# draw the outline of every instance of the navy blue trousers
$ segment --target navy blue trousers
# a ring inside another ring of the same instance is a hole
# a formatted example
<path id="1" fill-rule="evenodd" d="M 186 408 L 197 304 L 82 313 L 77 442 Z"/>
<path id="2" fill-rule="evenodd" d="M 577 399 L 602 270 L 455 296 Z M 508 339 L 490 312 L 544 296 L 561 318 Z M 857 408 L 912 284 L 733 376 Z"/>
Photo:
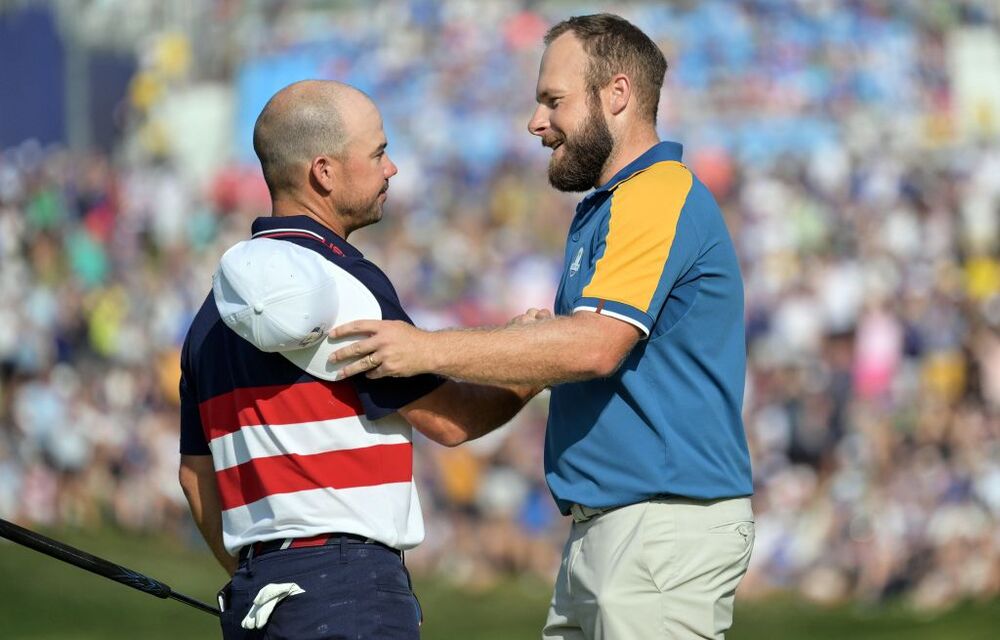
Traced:
<path id="1" fill-rule="evenodd" d="M 418 603 L 412 591 L 410 577 L 399 555 L 384 547 L 339 539 L 324 546 L 281 550 L 244 560 L 222 593 L 227 602 L 221 621 L 224 640 L 300 640 L 341 639 L 418 640 L 421 615 Z M 264 629 L 246 630 L 240 626 L 259 590 L 269 583 L 297 583 L 306 592 L 285 598 L 275 607 Z"/>

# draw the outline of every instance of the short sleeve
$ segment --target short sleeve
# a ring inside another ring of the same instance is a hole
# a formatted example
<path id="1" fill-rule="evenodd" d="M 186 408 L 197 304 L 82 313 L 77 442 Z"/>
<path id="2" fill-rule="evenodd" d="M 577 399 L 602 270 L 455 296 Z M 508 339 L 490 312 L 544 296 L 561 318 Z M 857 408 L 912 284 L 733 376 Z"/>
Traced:
<path id="1" fill-rule="evenodd" d="M 188 346 L 186 343 L 182 353 L 181 363 L 180 396 L 180 454 L 185 455 L 211 455 L 211 451 L 206 440 L 199 410 L 199 405 L 190 376 L 190 370 L 188 366 Z"/>
<path id="2" fill-rule="evenodd" d="M 699 248 L 695 237 L 683 237 L 679 230 L 681 214 L 693 183 L 692 175 L 684 165 L 676 162 L 663 162 L 654 165 L 622 183 L 613 191 L 609 220 L 596 253 L 597 261 L 580 297 L 573 304 L 573 311 L 586 310 L 617 318 L 638 327 L 647 337 L 666 299 L 666 293 L 677 279 L 694 263 Z"/>

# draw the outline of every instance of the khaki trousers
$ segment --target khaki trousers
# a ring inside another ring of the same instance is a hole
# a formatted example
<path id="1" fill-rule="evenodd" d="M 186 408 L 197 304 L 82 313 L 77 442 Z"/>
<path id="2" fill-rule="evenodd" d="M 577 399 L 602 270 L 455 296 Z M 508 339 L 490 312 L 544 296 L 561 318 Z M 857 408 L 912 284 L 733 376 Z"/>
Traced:
<path id="1" fill-rule="evenodd" d="M 575 522 L 563 552 L 562 562 L 542 638 L 546 640 L 639 640 L 649 638 L 668 638 L 674 640 L 701 638 L 721 639 L 732 624 L 735 589 L 747 570 L 754 539 L 754 523 L 749 497 L 714 501 L 700 501 L 681 499 L 659 499 L 619 508 L 583 522 Z"/>

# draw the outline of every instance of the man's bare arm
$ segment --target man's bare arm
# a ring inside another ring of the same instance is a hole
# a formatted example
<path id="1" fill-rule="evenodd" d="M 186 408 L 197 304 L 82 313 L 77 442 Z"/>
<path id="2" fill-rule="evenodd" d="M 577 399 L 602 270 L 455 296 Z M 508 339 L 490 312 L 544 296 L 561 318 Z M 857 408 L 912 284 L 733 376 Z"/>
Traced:
<path id="1" fill-rule="evenodd" d="M 227 552 L 223 544 L 221 507 L 212 457 L 208 455 L 182 455 L 179 471 L 179 480 L 190 507 L 193 518 L 213 554 L 230 576 L 236 572 L 237 560 Z"/>
<path id="2" fill-rule="evenodd" d="M 344 376 L 367 372 L 368 377 L 407 376 L 432 372 L 463 380 L 485 384 L 547 386 L 561 383 L 609 376 L 616 371 L 641 336 L 639 329 L 628 323 L 592 312 L 580 311 L 571 316 L 556 317 L 527 324 L 514 324 L 501 328 L 425 332 L 402 322 L 384 321 L 358 321 L 346 324 L 331 331 L 333 337 L 362 334 L 369 336 L 334 353 L 332 359 L 337 360 L 371 354 L 378 366 L 372 371 L 366 357 L 344 368 Z"/>
<path id="3" fill-rule="evenodd" d="M 399 412 L 405 420 L 430 439 L 446 446 L 455 446 L 482 436 L 507 423 L 541 389 L 528 387 L 495 387 L 449 380 L 432 392 L 402 408 Z"/>

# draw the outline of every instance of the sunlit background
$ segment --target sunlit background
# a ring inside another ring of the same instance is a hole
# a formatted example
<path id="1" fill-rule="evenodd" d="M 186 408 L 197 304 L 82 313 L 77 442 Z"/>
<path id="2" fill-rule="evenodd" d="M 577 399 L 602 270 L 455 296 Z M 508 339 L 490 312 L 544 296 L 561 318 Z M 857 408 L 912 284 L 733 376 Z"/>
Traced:
<path id="1" fill-rule="evenodd" d="M 995 601 L 1000 593 L 1000 12 L 997 1 L 723 0 L 620 3 L 431 1 L 341 2 L 92 0 L 40 2 L 0 0 L 0 516 L 50 531 L 80 529 L 161 532 L 203 549 L 177 483 L 179 347 L 223 250 L 247 235 L 252 218 L 270 213 L 267 192 L 250 146 L 253 121 L 270 94 L 296 79 L 327 78 L 350 82 L 372 96 L 385 115 L 390 155 L 398 165 L 383 221 L 350 237 L 392 279 L 416 324 L 429 328 L 501 323 L 530 306 L 551 307 L 576 196 L 556 193 L 545 182 L 547 154 L 527 131 L 543 35 L 549 25 L 571 15 L 611 9 L 643 28 L 664 50 L 669 64 L 660 110 L 660 136 L 685 144 L 685 161 L 717 195 L 736 245 L 745 281 L 749 367 L 744 416 L 753 459 L 758 540 L 739 601 L 765 600 L 777 591 L 825 604 L 901 601 L 919 611 L 940 611 L 968 599 Z M 551 584 L 568 524 L 555 510 L 540 471 L 546 400 L 540 396 L 507 428 L 468 446 L 447 450 L 419 438 L 415 451 L 428 539 L 406 559 L 421 575 L 437 575 L 464 588 L 482 588 L 530 573 Z"/>

